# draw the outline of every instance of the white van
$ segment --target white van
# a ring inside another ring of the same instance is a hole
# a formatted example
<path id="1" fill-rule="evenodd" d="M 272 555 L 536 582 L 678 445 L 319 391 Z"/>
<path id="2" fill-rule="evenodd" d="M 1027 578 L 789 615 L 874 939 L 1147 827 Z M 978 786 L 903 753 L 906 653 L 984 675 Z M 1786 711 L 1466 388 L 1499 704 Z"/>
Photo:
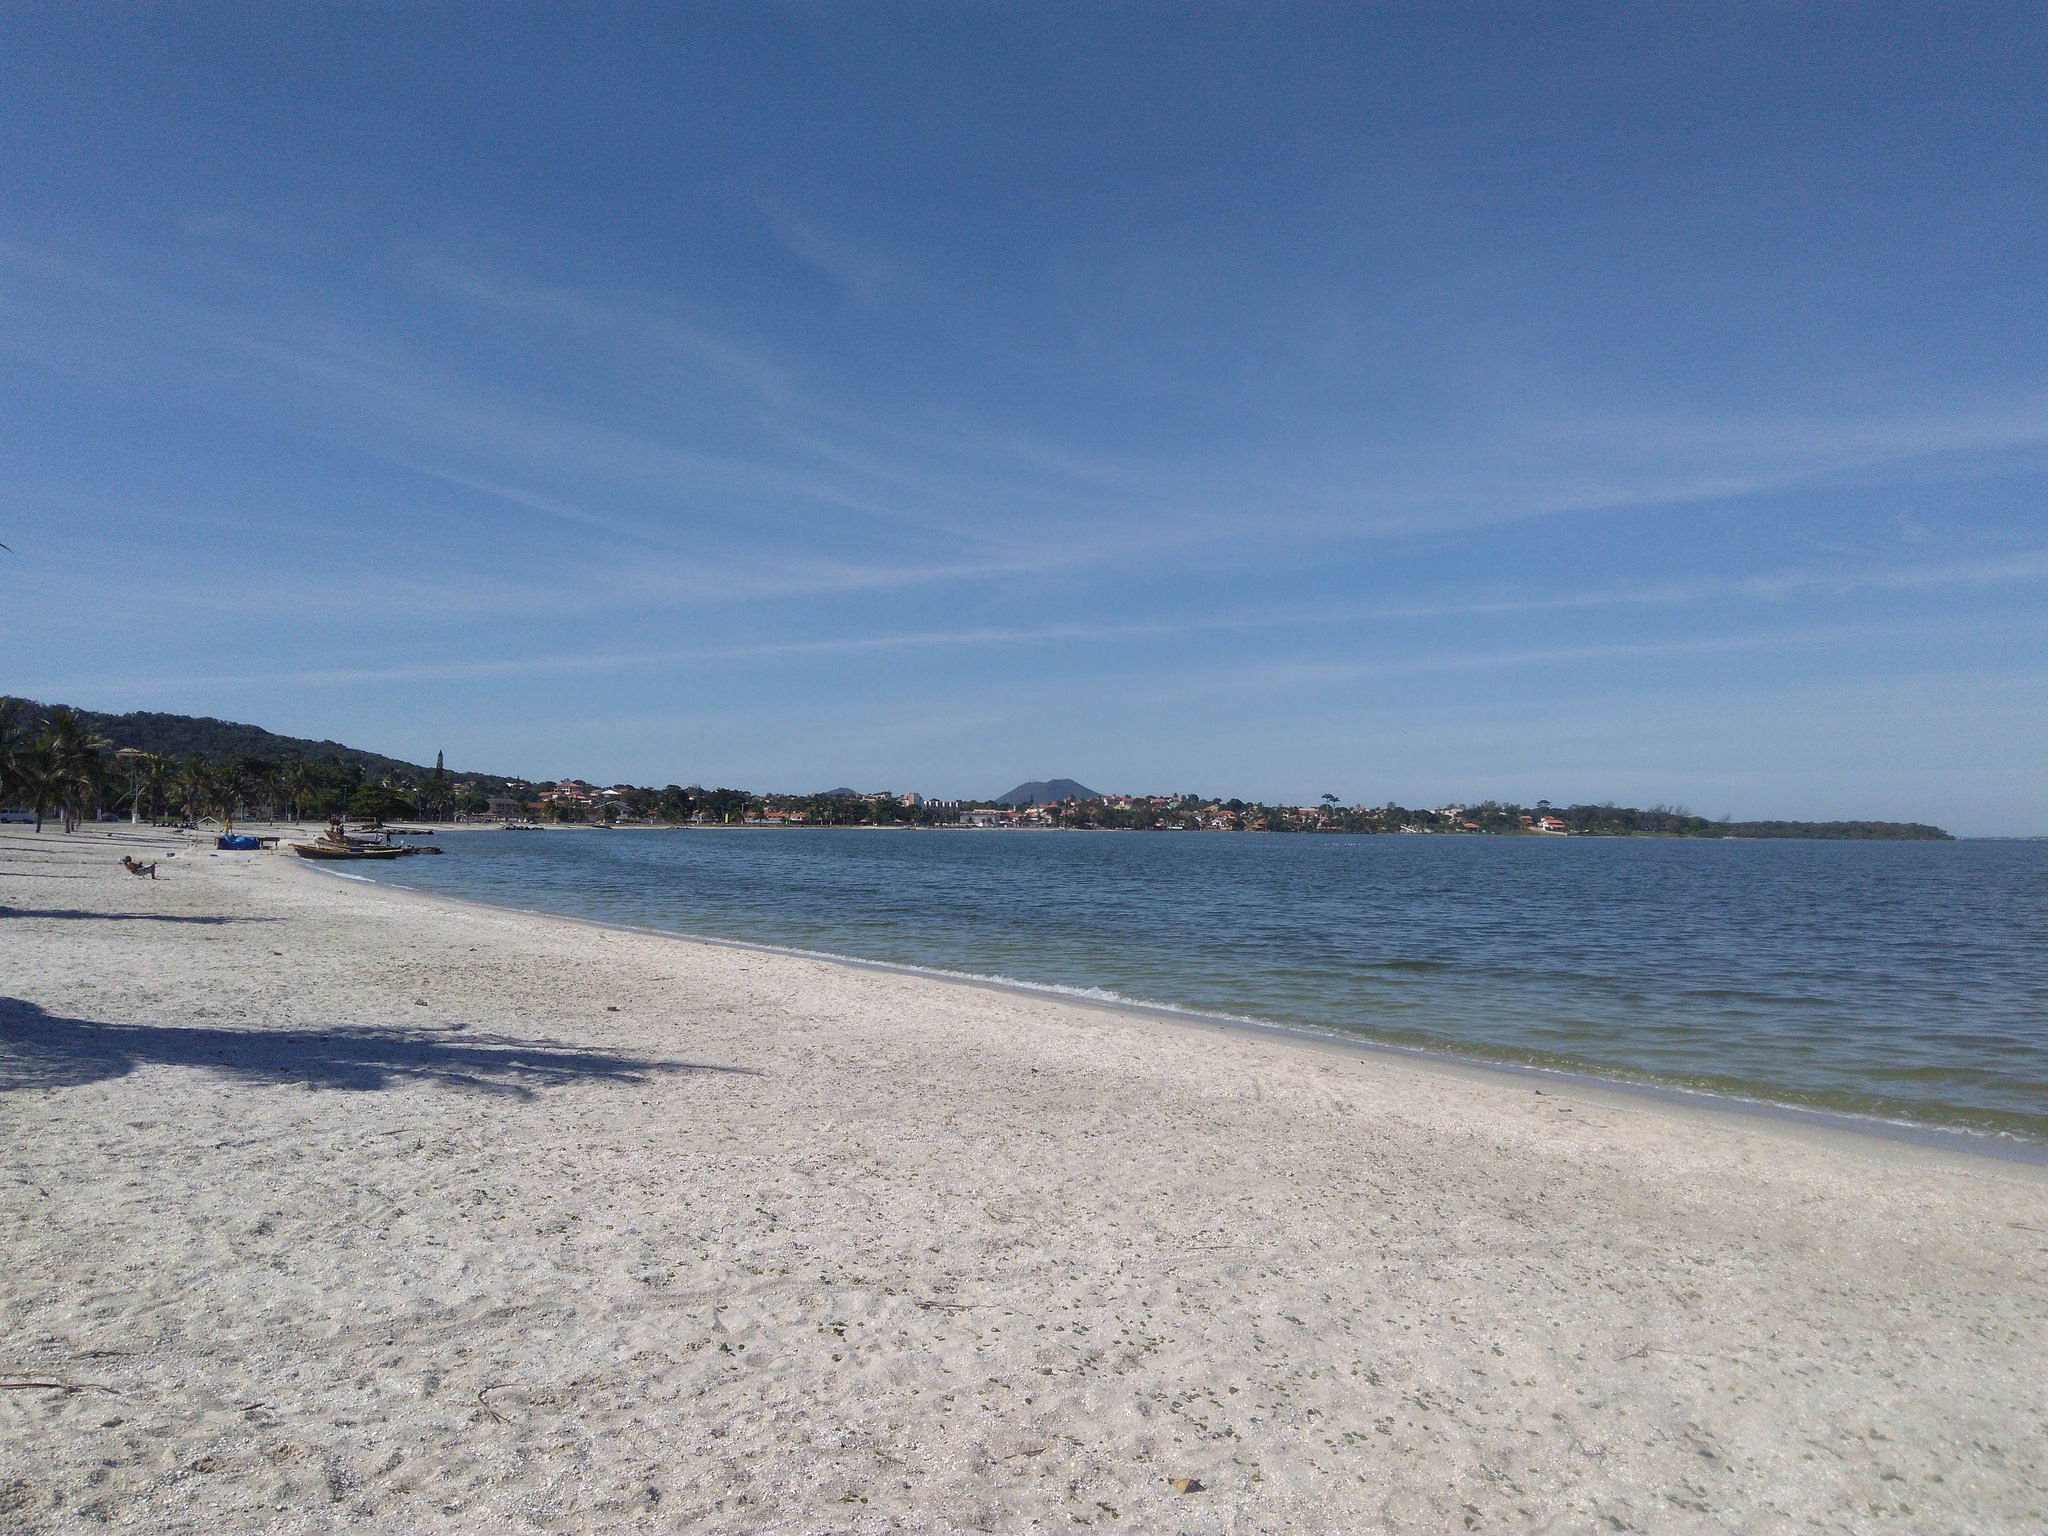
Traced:
<path id="1" fill-rule="evenodd" d="M 36 818 L 33 812 L 20 809 L 0 809 L 0 823 L 14 823 L 33 824 Z"/>

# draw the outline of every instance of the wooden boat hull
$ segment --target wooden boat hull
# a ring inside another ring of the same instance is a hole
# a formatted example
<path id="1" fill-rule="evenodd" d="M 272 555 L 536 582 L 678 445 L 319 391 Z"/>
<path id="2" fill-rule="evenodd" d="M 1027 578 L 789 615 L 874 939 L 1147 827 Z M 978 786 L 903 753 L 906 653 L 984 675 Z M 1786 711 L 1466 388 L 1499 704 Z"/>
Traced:
<path id="1" fill-rule="evenodd" d="M 305 844 L 292 844 L 293 851 L 300 857 L 305 859 L 335 861 L 386 860 L 402 857 L 414 852 L 409 848 L 339 848 Z"/>

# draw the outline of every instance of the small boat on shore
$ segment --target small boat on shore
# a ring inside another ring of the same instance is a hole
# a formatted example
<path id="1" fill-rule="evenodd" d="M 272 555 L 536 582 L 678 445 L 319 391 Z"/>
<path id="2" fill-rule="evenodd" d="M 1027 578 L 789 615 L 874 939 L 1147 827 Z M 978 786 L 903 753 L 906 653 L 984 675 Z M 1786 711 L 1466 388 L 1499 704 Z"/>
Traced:
<path id="1" fill-rule="evenodd" d="M 440 854 L 443 850 L 437 846 L 395 844 L 391 839 L 395 835 L 416 836 L 431 835 L 423 828 L 379 827 L 375 835 L 351 835 L 341 817 L 330 818 L 326 831 L 309 843 L 294 843 L 289 845 L 299 857 L 319 860 L 388 859 L 423 854 Z"/>

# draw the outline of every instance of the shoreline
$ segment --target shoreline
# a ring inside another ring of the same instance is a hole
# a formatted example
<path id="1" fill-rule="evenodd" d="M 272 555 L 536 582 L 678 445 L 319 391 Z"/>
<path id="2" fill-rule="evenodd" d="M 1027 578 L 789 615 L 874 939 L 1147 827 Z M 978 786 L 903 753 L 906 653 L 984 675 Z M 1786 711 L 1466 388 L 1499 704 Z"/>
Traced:
<path id="1" fill-rule="evenodd" d="M 351 882 L 424 903 L 477 908 L 687 943 L 921 977 L 939 982 L 1049 1000 L 1183 1026 L 1241 1032 L 1313 1048 L 1395 1057 L 1454 1073 L 1488 1075 L 1507 1084 L 1533 1080 L 1592 1095 L 1611 1094 L 1626 1103 L 1654 1102 L 1671 1111 L 1734 1117 L 1737 1124 L 1755 1118 L 1807 1132 L 1910 1146 L 1963 1159 L 1982 1159 L 2048 1170 L 2048 1144 L 2009 1133 L 1981 1131 L 1832 1110 L 1563 1067 L 1500 1060 L 1458 1051 L 1376 1039 L 1364 1034 L 1205 1011 L 1140 999 L 1095 997 L 1080 989 L 752 940 L 668 929 L 424 890 L 310 864 L 304 873 Z"/>
<path id="2" fill-rule="evenodd" d="M 1117 1528 L 1205 1536 L 1623 1529 L 1691 1536 L 1798 1530 L 1872 1536 L 2032 1536 L 2048 1508 L 2048 1474 L 2027 1451 L 2048 1408 L 2048 1181 L 2035 1166 L 1584 1089 L 1093 1002 L 626 929 L 342 879 L 265 854 L 179 854 L 154 882 L 129 878 L 113 857 L 168 840 L 128 835 L 0 839 L 1 1216 L 13 1225 L 0 1306 L 14 1348 L 0 1376 L 0 1531 L 148 1536 L 867 1536 Z"/>
<path id="3" fill-rule="evenodd" d="M 854 832 L 1062 832 L 1136 834 L 1178 833 L 1288 837 L 1365 837 L 1413 835 L 1399 833 L 1258 828 L 1122 827 L 1077 827 L 1034 825 L 983 827 L 946 823 L 843 824 L 769 823 L 756 821 L 733 823 L 650 823 L 534 822 L 518 829 L 561 832 L 604 831 L 726 832 L 731 831 Z M 2048 834 L 1947 834 L 1941 837 L 1815 837 L 1653 832 L 1536 832 L 1531 830 L 1480 832 L 1433 829 L 1420 835 L 1430 836 L 1624 841 L 1755 842 L 1916 844 L 1973 841 L 2048 841 Z M 506 830 L 503 824 L 412 822 L 403 825 L 458 832 Z"/>

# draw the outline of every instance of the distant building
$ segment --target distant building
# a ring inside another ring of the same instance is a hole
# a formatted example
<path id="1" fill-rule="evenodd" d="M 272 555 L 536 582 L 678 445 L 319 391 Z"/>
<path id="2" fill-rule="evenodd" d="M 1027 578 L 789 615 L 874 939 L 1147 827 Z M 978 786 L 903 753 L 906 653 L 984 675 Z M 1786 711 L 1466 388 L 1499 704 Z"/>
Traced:
<path id="1" fill-rule="evenodd" d="M 487 815 L 503 819 L 511 819 L 519 817 L 522 813 L 521 802 L 509 796 L 488 796 L 486 800 Z"/>

